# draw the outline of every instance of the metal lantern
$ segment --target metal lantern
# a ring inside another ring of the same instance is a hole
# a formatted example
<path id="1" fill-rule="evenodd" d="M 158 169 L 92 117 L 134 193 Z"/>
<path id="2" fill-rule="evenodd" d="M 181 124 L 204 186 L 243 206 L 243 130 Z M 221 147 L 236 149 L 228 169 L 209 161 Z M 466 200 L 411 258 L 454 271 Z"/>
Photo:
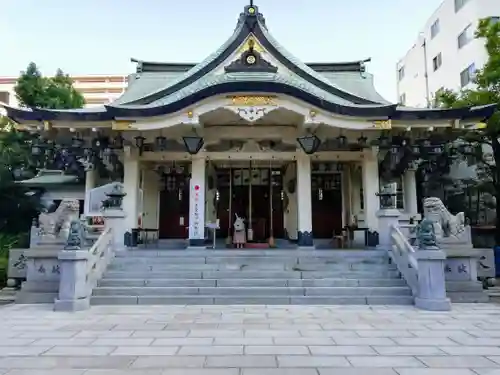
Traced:
<path id="1" fill-rule="evenodd" d="M 146 138 L 142 136 L 137 136 L 133 139 L 135 139 L 135 143 L 137 148 L 142 149 L 144 146 Z"/>
<path id="2" fill-rule="evenodd" d="M 341 135 L 336 138 L 337 139 L 338 147 L 341 148 L 345 148 L 347 145 L 347 141 L 348 143 L 347 137 L 343 135 Z"/>
<path id="3" fill-rule="evenodd" d="M 421 155 L 420 154 L 421 152 L 420 145 L 416 143 L 415 143 L 411 146 L 412 152 L 415 156 Z"/>
<path id="4" fill-rule="evenodd" d="M 155 148 L 159 151 L 165 151 L 167 147 L 167 138 L 163 136 L 157 136 L 155 140 Z"/>
<path id="5" fill-rule="evenodd" d="M 74 137 L 72 141 L 72 147 L 74 147 L 76 149 L 81 149 L 84 145 L 84 141 L 83 139 L 78 137 Z"/>
<path id="6" fill-rule="evenodd" d="M 398 155 L 399 153 L 400 147 L 398 145 L 394 144 L 392 145 L 391 146 L 390 151 L 392 155 Z"/>
<path id="7" fill-rule="evenodd" d="M 194 136 L 185 136 L 187 137 L 183 137 L 184 144 L 187 152 L 192 155 L 196 154 L 200 151 L 204 144 L 204 141 L 202 137 Z"/>
<path id="8" fill-rule="evenodd" d="M 367 145 L 367 141 L 368 141 L 367 137 L 366 137 L 363 135 L 361 135 L 357 140 L 359 146 L 364 147 L 368 146 Z"/>
<path id="9" fill-rule="evenodd" d="M 317 151 L 321 144 L 321 140 L 315 135 L 310 135 L 306 136 L 297 138 L 297 141 L 304 152 L 309 155 L 313 154 Z"/>
<path id="10" fill-rule="evenodd" d="M 114 137 L 112 143 L 114 148 L 117 149 L 122 149 L 123 147 L 124 140 L 122 136 L 120 135 L 116 135 L 118 136 Z"/>

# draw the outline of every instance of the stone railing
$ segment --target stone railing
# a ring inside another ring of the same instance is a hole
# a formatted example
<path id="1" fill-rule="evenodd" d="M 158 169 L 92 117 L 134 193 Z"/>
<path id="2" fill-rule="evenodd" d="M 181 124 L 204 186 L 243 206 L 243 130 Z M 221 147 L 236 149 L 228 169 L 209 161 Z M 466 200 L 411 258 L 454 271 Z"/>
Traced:
<path id="1" fill-rule="evenodd" d="M 107 227 L 89 250 L 61 250 L 58 255 L 60 270 L 60 280 L 58 297 L 55 302 L 54 309 L 57 311 L 76 311 L 88 309 L 90 304 L 90 297 L 94 288 L 113 257 L 114 252 L 113 239 L 113 227 Z"/>
<path id="2" fill-rule="evenodd" d="M 445 276 L 444 270 L 446 258 L 446 254 L 442 251 L 438 249 L 416 249 L 410 244 L 398 225 L 392 225 L 391 229 L 392 249 L 390 253 L 391 258 L 401 274 L 412 290 L 416 307 L 426 310 L 439 311 L 447 311 L 451 309 L 451 305 L 449 300 L 446 295 Z"/>

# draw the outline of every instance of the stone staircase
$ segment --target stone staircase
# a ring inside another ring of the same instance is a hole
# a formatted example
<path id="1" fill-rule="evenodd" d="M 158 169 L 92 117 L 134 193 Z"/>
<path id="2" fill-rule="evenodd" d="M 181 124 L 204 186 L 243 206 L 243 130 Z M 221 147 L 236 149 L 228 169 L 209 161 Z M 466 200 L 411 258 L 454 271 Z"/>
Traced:
<path id="1" fill-rule="evenodd" d="M 149 305 L 172 304 L 323 304 L 327 305 L 346 304 L 378 305 L 383 304 L 413 304 L 411 290 L 401 278 L 395 266 L 391 265 L 386 251 L 372 250 L 230 250 L 158 250 L 145 249 L 118 252 L 92 294 L 91 303 L 95 305 L 121 305 L 140 304 Z"/>

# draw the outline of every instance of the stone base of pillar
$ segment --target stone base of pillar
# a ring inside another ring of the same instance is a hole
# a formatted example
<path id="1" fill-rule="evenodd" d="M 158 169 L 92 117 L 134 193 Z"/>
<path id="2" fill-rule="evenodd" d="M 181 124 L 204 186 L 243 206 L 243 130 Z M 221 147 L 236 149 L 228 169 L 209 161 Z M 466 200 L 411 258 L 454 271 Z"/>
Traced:
<path id="1" fill-rule="evenodd" d="M 194 247 L 198 248 L 200 247 L 204 247 L 206 246 L 205 241 L 205 239 L 189 239 L 188 242 L 188 247 L 190 248 Z"/>
<path id="2" fill-rule="evenodd" d="M 415 301 L 415 306 L 420 309 L 430 311 L 447 311 L 451 310 L 451 303 L 449 299 L 448 298 L 438 299 L 432 299 L 422 298 L 416 297 L 414 301 Z"/>
<path id="3" fill-rule="evenodd" d="M 391 229 L 393 225 L 398 225 L 401 212 L 397 209 L 380 209 L 377 213 L 379 224 L 379 242 L 378 247 L 386 249 L 391 249 L 392 247 Z"/>
<path id="4" fill-rule="evenodd" d="M 304 231 L 298 231 L 298 236 L 297 245 L 300 247 L 314 247 L 313 235 L 312 232 Z"/>
<path id="5" fill-rule="evenodd" d="M 73 312 L 86 310 L 90 308 L 90 298 L 86 298 L 74 300 L 62 300 L 56 299 L 54 305 L 54 311 Z"/>

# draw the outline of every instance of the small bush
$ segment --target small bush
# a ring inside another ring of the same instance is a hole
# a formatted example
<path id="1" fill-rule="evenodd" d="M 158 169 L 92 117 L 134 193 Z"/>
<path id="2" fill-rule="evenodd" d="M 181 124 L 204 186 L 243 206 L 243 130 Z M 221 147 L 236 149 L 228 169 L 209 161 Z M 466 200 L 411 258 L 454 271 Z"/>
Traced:
<path id="1" fill-rule="evenodd" d="M 18 237 L 14 235 L 8 234 L 4 234 L 0 233 L 0 288 L 4 287 L 6 283 L 7 279 L 8 259 L 9 255 L 9 251 L 18 241 Z"/>

